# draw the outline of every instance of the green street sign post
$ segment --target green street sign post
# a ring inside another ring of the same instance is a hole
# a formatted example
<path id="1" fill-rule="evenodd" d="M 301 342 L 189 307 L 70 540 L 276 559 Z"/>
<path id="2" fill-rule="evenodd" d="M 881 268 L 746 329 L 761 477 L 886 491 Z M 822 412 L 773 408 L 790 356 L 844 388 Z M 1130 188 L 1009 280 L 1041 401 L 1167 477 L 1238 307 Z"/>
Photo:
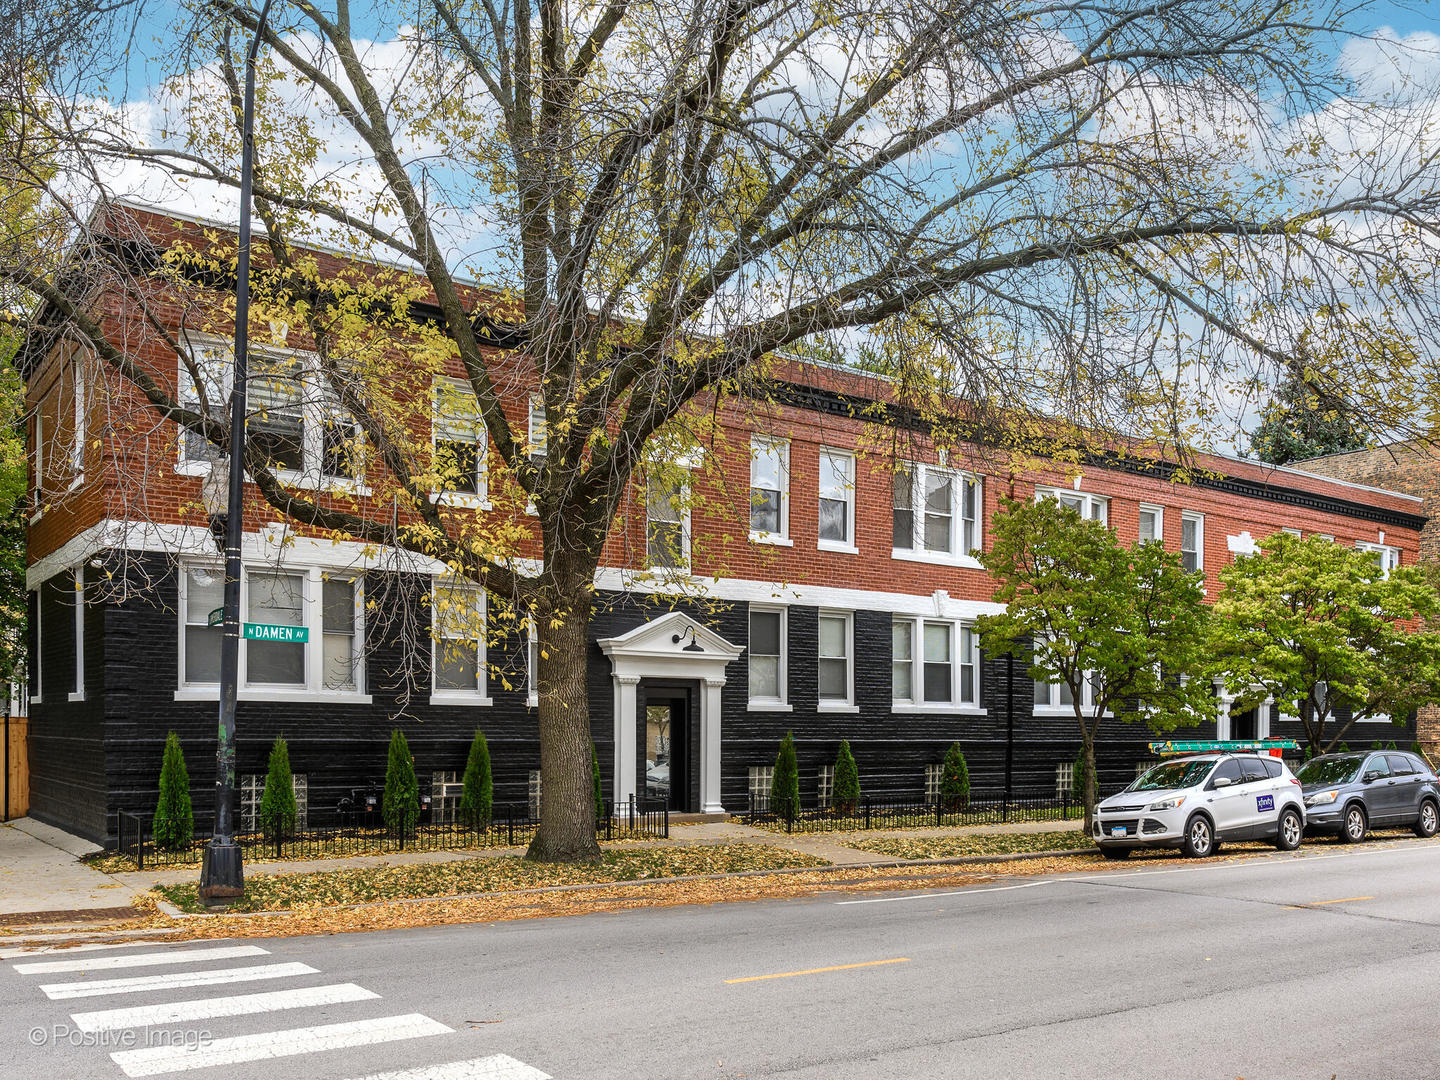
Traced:
<path id="1" fill-rule="evenodd" d="M 245 639 L 253 641 L 288 643 L 304 643 L 308 641 L 308 628 L 299 626 L 245 623 L 243 629 Z"/>
<path id="2" fill-rule="evenodd" d="M 224 620 L 224 608 L 220 607 L 212 610 L 208 613 L 207 624 L 210 627 L 214 627 L 223 626 Z"/>

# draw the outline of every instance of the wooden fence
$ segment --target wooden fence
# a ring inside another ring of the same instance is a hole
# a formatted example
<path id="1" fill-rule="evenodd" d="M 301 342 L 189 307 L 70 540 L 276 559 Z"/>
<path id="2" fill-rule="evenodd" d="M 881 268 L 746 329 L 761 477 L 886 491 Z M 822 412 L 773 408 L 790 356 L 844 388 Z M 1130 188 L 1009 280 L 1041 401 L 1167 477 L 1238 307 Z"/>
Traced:
<path id="1" fill-rule="evenodd" d="M 6 716 L 0 722 L 4 724 L 0 734 L 0 820 L 8 820 L 25 816 L 28 811 L 29 785 L 28 745 L 27 741 L 28 718 L 23 716 Z"/>

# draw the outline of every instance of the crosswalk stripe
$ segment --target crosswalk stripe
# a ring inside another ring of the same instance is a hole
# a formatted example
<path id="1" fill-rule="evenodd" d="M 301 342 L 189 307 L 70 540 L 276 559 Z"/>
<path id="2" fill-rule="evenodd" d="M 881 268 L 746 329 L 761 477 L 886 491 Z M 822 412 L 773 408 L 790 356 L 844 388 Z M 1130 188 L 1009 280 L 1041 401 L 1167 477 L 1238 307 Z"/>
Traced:
<path id="1" fill-rule="evenodd" d="M 74 945 L 45 944 L 0 948 L 0 959 L 10 959 L 27 956 L 47 954 L 68 954 L 103 950 L 126 949 L 160 946 L 170 944 L 161 940 L 137 940 L 128 942 L 112 943 L 86 943 Z"/>
<path id="2" fill-rule="evenodd" d="M 316 974 L 319 970 L 302 963 L 283 963 L 194 972 L 180 972 L 143 976 L 40 985 L 40 989 L 53 1001 L 76 998 L 253 981 Z"/>
<path id="3" fill-rule="evenodd" d="M 247 1015 L 323 1005 L 378 999 L 380 995 L 351 983 L 203 999 L 155 1005 L 137 1006 L 72 1014 L 72 1020 L 81 1031 L 95 1032 L 231 1016 Z"/>
<path id="4" fill-rule="evenodd" d="M 32 974 L 74 972 L 201 962 L 250 956 L 268 955 L 268 950 L 252 945 L 215 948 L 181 950 L 67 960 L 40 961 L 14 964 L 13 969 L 20 974 Z"/>
<path id="5" fill-rule="evenodd" d="M 357 1080 L 554 1080 L 550 1075 L 503 1054 L 439 1065 L 369 1075 Z"/>
<path id="6" fill-rule="evenodd" d="M 129 1077 L 154 1076 L 173 1072 L 250 1062 L 303 1054 L 453 1033 L 453 1029 L 419 1013 L 390 1017 L 222 1038 L 188 1045 L 158 1046 L 112 1052 L 110 1056 Z"/>

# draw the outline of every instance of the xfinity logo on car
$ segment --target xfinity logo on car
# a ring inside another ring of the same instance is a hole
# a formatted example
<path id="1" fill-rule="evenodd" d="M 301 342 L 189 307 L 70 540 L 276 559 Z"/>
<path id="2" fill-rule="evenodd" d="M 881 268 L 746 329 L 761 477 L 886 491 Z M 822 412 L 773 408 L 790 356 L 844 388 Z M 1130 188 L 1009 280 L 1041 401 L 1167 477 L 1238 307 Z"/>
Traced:
<path id="1" fill-rule="evenodd" d="M 1261 795 L 1257 797 L 1257 811 L 1270 811 L 1274 809 L 1274 799 L 1273 795 Z"/>

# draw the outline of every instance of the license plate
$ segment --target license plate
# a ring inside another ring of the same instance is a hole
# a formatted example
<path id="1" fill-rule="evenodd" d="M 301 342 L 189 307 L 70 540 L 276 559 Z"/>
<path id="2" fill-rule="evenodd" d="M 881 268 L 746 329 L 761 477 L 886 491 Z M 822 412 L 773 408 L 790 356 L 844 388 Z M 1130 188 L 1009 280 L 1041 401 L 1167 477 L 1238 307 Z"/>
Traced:
<path id="1" fill-rule="evenodd" d="M 1124 837 L 1129 835 L 1125 826 L 1115 826 L 1111 828 L 1111 837 Z"/>

